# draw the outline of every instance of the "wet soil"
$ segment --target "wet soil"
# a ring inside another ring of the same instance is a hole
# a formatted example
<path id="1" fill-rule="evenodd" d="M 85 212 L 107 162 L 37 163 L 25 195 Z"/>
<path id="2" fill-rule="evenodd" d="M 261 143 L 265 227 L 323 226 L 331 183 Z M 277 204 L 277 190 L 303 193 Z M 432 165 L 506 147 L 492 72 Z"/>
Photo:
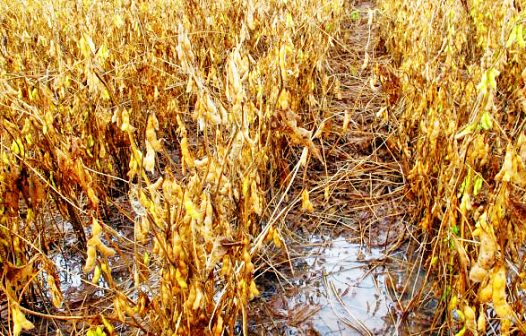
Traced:
<path id="1" fill-rule="evenodd" d="M 350 115 L 349 127 L 321 144 L 326 161 L 323 165 L 312 162 L 291 194 L 298 198 L 303 188 L 307 188 L 316 211 L 308 215 L 292 205 L 281 221 L 281 231 L 288 241 L 287 250 L 270 248 L 261 255 L 264 266 L 259 269 L 256 280 L 262 294 L 250 307 L 252 323 L 250 332 L 254 335 L 409 335 L 432 334 L 433 316 L 438 303 L 433 287 L 434 281 L 428 276 L 422 254 L 418 250 L 418 241 L 412 235 L 411 201 L 406 197 L 404 169 L 398 161 L 392 131 L 395 127 L 387 123 L 385 116 L 396 97 L 382 89 L 380 77 L 389 74 L 390 60 L 381 47 L 375 22 L 374 2 L 358 0 L 344 25 L 346 30 L 336 44 L 336 51 L 329 61 L 341 85 L 341 97 L 331 102 L 328 108 L 333 114 L 332 123 L 343 123 L 346 115 Z"/>
<path id="2" fill-rule="evenodd" d="M 425 333 L 431 326 L 434 308 L 438 302 L 431 294 L 427 299 L 427 304 L 420 306 L 416 312 L 411 310 L 411 300 L 418 295 L 426 275 L 425 271 L 410 267 L 415 262 L 407 260 L 401 247 L 396 253 L 390 253 L 384 248 L 369 248 L 356 242 L 340 237 L 326 237 L 312 236 L 301 248 L 305 254 L 295 257 L 293 265 L 295 272 L 293 277 L 280 280 L 280 275 L 268 271 L 262 274 L 258 280 L 262 290 L 262 297 L 254 303 L 252 312 L 257 318 L 251 329 L 254 335 L 415 335 Z"/>
<path id="3" fill-rule="evenodd" d="M 328 108 L 334 115 L 332 123 L 343 124 L 347 113 L 351 116 L 348 129 L 331 135 L 320 147 L 326 160 L 323 164 L 313 161 L 303 173 L 303 179 L 291 189 L 290 205 L 299 197 L 303 188 L 309 189 L 315 212 L 305 213 L 293 205 L 278 222 L 280 231 L 287 242 L 287 249 L 280 249 L 270 246 L 259 256 L 256 280 L 261 296 L 250 304 L 250 333 L 254 335 L 409 335 L 428 334 L 437 300 L 433 293 L 432 284 L 414 248 L 410 249 L 407 244 L 411 231 L 410 202 L 405 196 L 405 184 L 403 169 L 397 161 L 397 154 L 391 144 L 391 126 L 386 123 L 382 115 L 388 113 L 389 95 L 375 87 L 377 76 L 375 68 L 389 65 L 389 58 L 378 49 L 378 39 L 374 22 L 374 4 L 369 1 L 356 2 L 356 10 L 351 13 L 337 51 L 329 61 L 341 84 L 341 98 L 331 102 Z M 56 264 L 67 308 L 111 305 L 111 301 L 103 303 L 108 286 L 101 280 L 95 288 L 82 273 L 83 254 L 74 248 L 76 238 L 67 236 L 63 246 L 71 246 L 68 251 L 58 251 L 53 260 Z M 124 292 L 133 286 L 123 279 L 132 279 L 132 269 L 115 269 L 114 278 Z M 130 219 L 119 218 L 118 222 L 129 224 L 119 228 L 121 250 L 133 250 L 122 242 L 132 235 Z M 114 265 L 127 265 L 124 261 L 114 260 Z M 415 305 L 416 300 L 425 304 Z"/>

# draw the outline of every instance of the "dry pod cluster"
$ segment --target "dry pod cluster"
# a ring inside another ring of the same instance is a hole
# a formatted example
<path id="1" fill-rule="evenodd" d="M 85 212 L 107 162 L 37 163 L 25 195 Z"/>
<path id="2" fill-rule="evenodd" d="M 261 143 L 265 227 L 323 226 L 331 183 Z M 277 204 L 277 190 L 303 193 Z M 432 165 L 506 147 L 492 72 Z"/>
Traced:
<path id="1" fill-rule="evenodd" d="M 526 1 L 507 1 L 493 2 L 474 0 L 461 1 L 449 0 L 426 2 L 383 0 L 379 3 L 383 14 L 383 39 L 397 66 L 396 74 L 399 79 L 400 101 L 389 111 L 393 122 L 399 123 L 397 140 L 398 148 L 405 158 L 405 169 L 409 179 L 411 192 L 419 204 L 420 222 L 424 242 L 430 242 L 430 265 L 438 276 L 442 304 L 436 315 L 465 312 L 465 323 L 458 333 L 485 334 L 487 309 L 493 308 L 500 321 L 500 333 L 507 334 L 518 328 L 524 334 L 524 295 L 520 288 L 524 272 L 524 256 L 521 248 L 525 241 L 524 226 L 526 198 L 524 191 L 526 173 L 524 152 L 526 99 L 525 75 L 526 71 L 525 45 Z"/>
<path id="2" fill-rule="evenodd" d="M 72 232 L 85 252 L 85 285 L 100 289 L 107 299 L 104 307 L 91 307 L 89 334 L 115 333 L 113 323 L 159 335 L 222 334 L 226 328 L 231 333 L 240 317 L 247 332 L 247 303 L 259 293 L 254 280 L 254 241 L 261 232 L 260 219 L 266 216 L 267 190 L 275 186 L 275 176 L 287 175 L 290 148 L 305 149 L 301 159 L 305 166 L 307 153 L 321 159 L 312 131 L 321 118 L 330 84 L 326 60 L 343 15 L 344 1 L 315 0 L 229 1 L 101 1 L 1 1 L 0 38 L 0 182 L 0 263 L 29 270 L 33 255 L 52 265 L 51 256 L 56 254 L 55 244 Z M 52 267 L 31 270 L 36 274 L 28 283 L 12 282 L 11 313 L 15 335 L 33 326 L 18 305 L 30 286 L 32 293 L 42 292 L 57 307 L 69 302 Z M 113 221 L 118 208 L 134 230 L 131 234 Z M 50 219 L 60 215 L 59 221 L 72 223 L 72 228 L 56 232 Z M 283 240 L 275 229 L 271 238 L 279 248 Z M 306 193 L 303 207 L 313 210 Z"/>

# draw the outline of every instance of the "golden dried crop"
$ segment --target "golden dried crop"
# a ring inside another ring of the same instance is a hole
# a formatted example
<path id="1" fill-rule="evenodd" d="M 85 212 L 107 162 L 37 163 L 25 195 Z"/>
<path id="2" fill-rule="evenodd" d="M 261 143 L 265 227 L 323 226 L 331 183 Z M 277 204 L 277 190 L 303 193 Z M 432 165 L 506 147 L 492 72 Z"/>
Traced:
<path id="1" fill-rule="evenodd" d="M 254 261 L 260 246 L 261 222 L 267 215 L 267 190 L 275 186 L 274 176 L 294 163 L 286 151 L 303 149 L 301 163 L 306 166 L 309 154 L 322 159 L 314 140 L 313 126 L 320 122 L 330 83 L 326 61 L 334 36 L 339 33 L 345 2 L 324 0 L 218 1 L 132 1 L 0 0 L 0 155 L 3 163 L 0 169 L 0 262 L 24 266 L 37 254 L 53 265 L 52 256 L 70 253 L 55 248 L 71 238 L 84 255 L 84 286 L 102 291 L 104 299 L 102 304 L 88 307 L 85 320 L 94 326 L 87 333 L 114 333 L 114 324 L 156 335 L 214 334 L 231 333 L 240 318 L 247 333 L 247 305 L 259 292 L 254 280 Z M 32 327 L 22 312 L 16 307 L 30 286 L 32 293 L 43 293 L 57 307 L 75 303 L 50 268 L 35 272 L 29 283 L 13 285 L 11 309 L 15 334 Z M 53 310 L 48 319 L 76 320 L 64 310 Z M 272 239 L 277 247 L 283 246 L 279 231 L 272 230 Z M 58 230 L 52 222 L 57 217 L 59 224 L 71 223 Z M 304 198 L 306 210 L 313 210 L 307 194 Z"/>
<path id="2" fill-rule="evenodd" d="M 425 241 L 433 242 L 429 248 L 439 265 L 432 265 L 440 279 L 441 295 L 458 297 L 465 303 L 470 317 L 466 327 L 475 334 L 473 318 L 478 313 L 478 332 L 486 330 L 485 312 L 491 302 L 501 322 L 501 333 L 508 333 L 513 325 L 524 333 L 522 295 L 512 285 L 524 267 L 522 247 L 525 243 L 523 206 L 526 202 L 524 183 L 526 158 L 523 154 L 525 133 L 526 92 L 525 79 L 526 67 L 524 27 L 526 23 L 526 1 L 443 0 L 439 1 L 382 0 L 379 4 L 383 16 L 382 33 L 386 48 L 393 58 L 399 83 L 400 100 L 390 110 L 391 122 L 399 125 L 397 132 L 398 149 L 404 158 L 411 191 L 419 204 L 420 226 Z M 447 312 L 444 300 L 436 315 Z"/>

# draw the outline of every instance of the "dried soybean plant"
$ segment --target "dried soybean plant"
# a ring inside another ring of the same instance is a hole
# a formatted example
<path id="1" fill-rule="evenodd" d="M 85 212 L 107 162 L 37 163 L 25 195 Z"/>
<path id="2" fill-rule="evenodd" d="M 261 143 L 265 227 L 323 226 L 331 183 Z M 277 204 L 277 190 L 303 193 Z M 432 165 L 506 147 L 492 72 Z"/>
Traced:
<path id="1" fill-rule="evenodd" d="M 17 1 L 1 1 L 0 82 L 1 143 L 0 198 L 2 287 L 9 310 L 9 330 L 16 335 L 35 326 L 37 319 L 71 322 L 93 335 L 139 330 L 152 334 L 172 335 L 232 333 L 238 320 L 247 334 L 247 303 L 259 293 L 253 278 L 253 257 L 268 234 L 279 245 L 281 241 L 278 229 L 260 224 L 265 215 L 267 190 L 274 186 L 276 178 L 294 164 L 286 154 L 293 148 L 303 149 L 302 163 L 308 154 L 321 159 L 311 131 L 319 122 L 330 82 L 327 75 L 326 56 L 339 29 L 344 2 L 324 0 L 222 1 Z M 93 287 L 106 299 L 100 307 L 86 305 L 72 313 L 72 306 L 51 256 L 65 251 L 60 248 L 65 231 L 55 230 L 51 220 L 59 214 L 62 222 L 71 223 L 71 231 L 85 255 L 83 288 Z M 114 219 L 118 208 L 133 228 L 131 235 Z"/>
<path id="2" fill-rule="evenodd" d="M 401 99 L 390 111 L 392 119 L 398 119 L 398 149 L 404 155 L 411 194 L 418 200 L 423 243 L 429 244 L 428 268 L 438 276 L 436 295 L 441 303 L 436 315 L 435 326 L 442 325 L 459 334 L 483 334 L 493 328 L 488 322 L 495 312 L 501 334 L 508 334 L 514 330 L 525 332 L 524 321 L 524 233 L 526 138 L 524 126 L 526 108 L 525 1 L 515 1 L 444 0 L 431 2 L 383 0 L 380 4 L 384 22 L 383 39 L 398 68 L 396 72 L 400 80 Z"/>

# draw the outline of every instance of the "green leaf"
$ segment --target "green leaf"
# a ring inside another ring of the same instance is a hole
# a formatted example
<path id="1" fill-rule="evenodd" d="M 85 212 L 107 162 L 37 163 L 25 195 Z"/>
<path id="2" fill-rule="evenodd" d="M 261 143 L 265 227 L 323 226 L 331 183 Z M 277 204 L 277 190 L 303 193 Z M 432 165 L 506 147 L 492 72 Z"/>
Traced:
<path id="1" fill-rule="evenodd" d="M 358 21 L 360 19 L 360 15 L 359 11 L 355 10 L 351 13 L 351 19 L 354 21 Z"/>
<path id="2" fill-rule="evenodd" d="M 480 125 L 482 128 L 483 129 L 487 131 L 492 129 L 492 118 L 489 112 L 486 111 L 482 116 L 480 121 Z"/>
<path id="3" fill-rule="evenodd" d="M 506 43 L 506 48 L 510 48 L 517 39 L 518 27 L 516 24 L 512 29 L 512 30 L 508 39 Z"/>
<path id="4" fill-rule="evenodd" d="M 497 69 L 493 68 L 491 68 L 486 71 L 483 74 L 480 82 L 477 86 L 477 90 L 484 95 L 488 92 L 488 89 L 496 89 L 496 78 L 500 73 Z"/>
<path id="5" fill-rule="evenodd" d="M 477 196 L 481 189 L 483 184 L 483 179 L 479 176 L 478 175 L 475 179 L 473 189 L 473 195 L 476 196 Z"/>
<path id="6" fill-rule="evenodd" d="M 520 48 L 524 48 L 526 47 L 526 43 L 524 37 L 524 31 L 523 26 L 522 24 L 518 26 L 517 35 L 517 42 Z"/>
<path id="7" fill-rule="evenodd" d="M 477 129 L 477 125 L 474 123 L 467 125 L 464 129 L 455 135 L 456 140 L 457 139 L 460 139 L 471 133 L 475 130 Z"/>
<path id="8" fill-rule="evenodd" d="M 466 176 L 459 188 L 459 192 L 458 195 L 460 198 L 460 195 L 464 193 L 466 186 L 468 182 L 468 178 L 470 177 Z"/>
<path id="9" fill-rule="evenodd" d="M 520 48 L 522 48 L 526 47 L 526 43 L 524 39 L 524 29 L 522 24 L 518 24 L 513 27 L 508 39 L 506 43 L 506 48 L 510 48 L 516 41 Z"/>
<path id="10" fill-rule="evenodd" d="M 446 289 L 442 294 L 440 300 L 443 301 L 447 301 L 451 293 L 451 286 L 448 285 L 447 284 Z"/>

